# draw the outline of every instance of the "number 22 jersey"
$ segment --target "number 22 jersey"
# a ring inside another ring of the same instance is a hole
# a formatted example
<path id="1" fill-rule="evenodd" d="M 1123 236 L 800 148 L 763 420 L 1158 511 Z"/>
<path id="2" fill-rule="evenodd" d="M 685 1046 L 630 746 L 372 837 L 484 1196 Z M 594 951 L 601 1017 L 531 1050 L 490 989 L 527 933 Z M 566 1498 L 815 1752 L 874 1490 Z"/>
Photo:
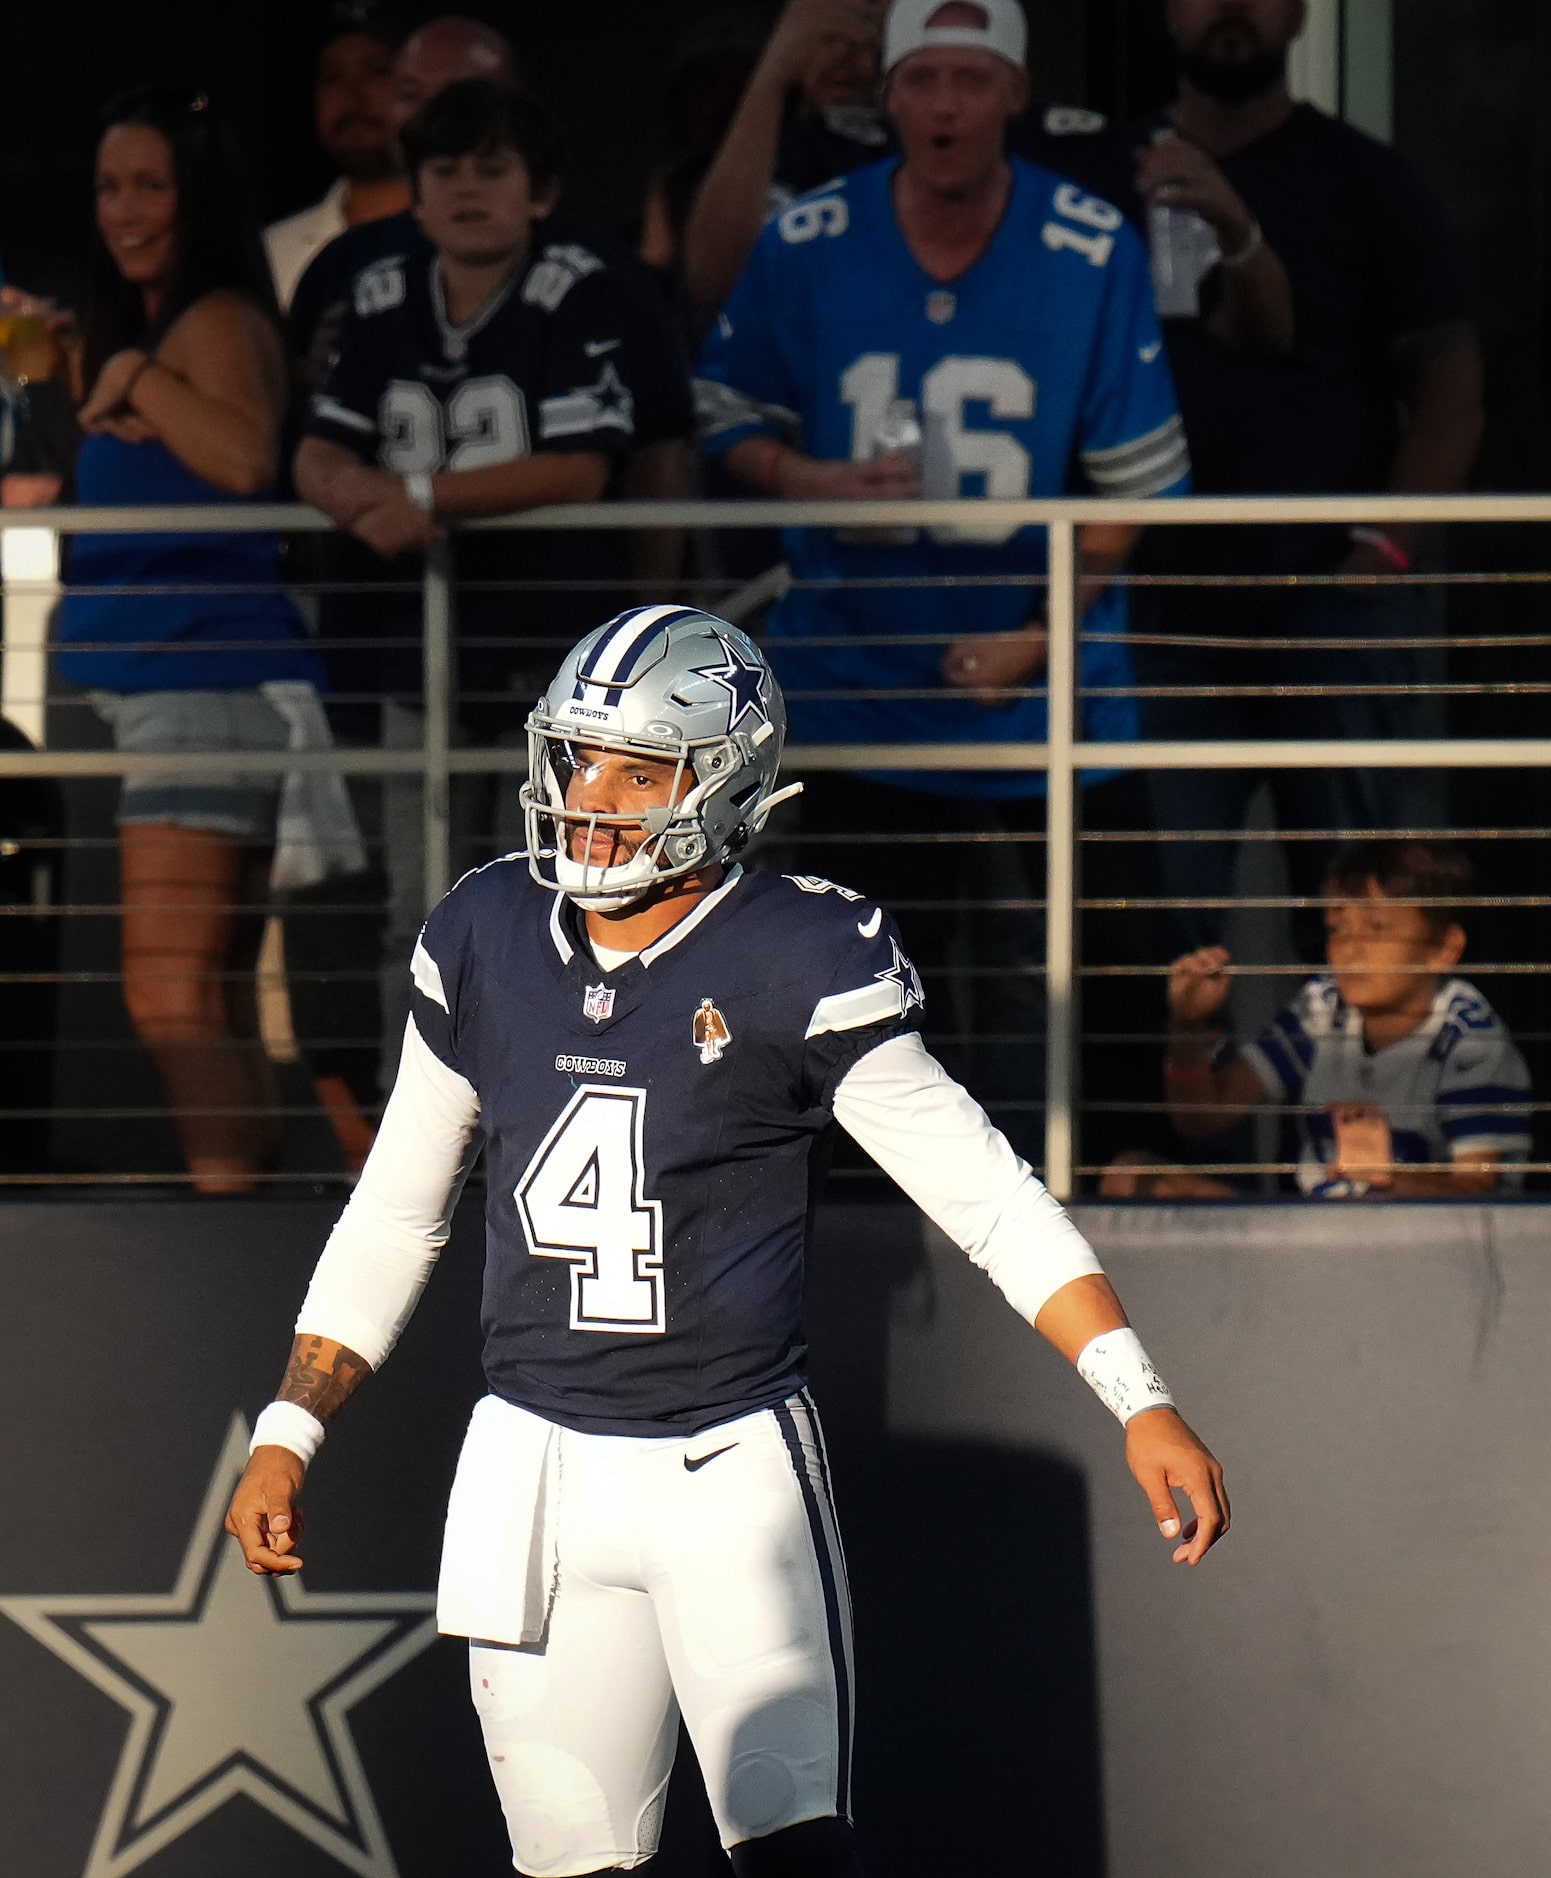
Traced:
<path id="1" fill-rule="evenodd" d="M 921 983 L 883 909 L 829 882 L 731 870 L 726 880 L 655 944 L 611 971 L 599 969 L 569 903 L 534 883 L 520 854 L 470 874 L 432 914 L 414 958 L 414 1026 L 432 1053 L 477 1092 L 487 1158 L 487 1258 L 483 1308 L 486 1378 L 493 1393 L 564 1426 L 600 1433 L 688 1433 L 785 1400 L 804 1380 L 801 1304 L 805 1237 L 837 1086 L 853 1064 L 883 1041 L 918 1029 Z"/>

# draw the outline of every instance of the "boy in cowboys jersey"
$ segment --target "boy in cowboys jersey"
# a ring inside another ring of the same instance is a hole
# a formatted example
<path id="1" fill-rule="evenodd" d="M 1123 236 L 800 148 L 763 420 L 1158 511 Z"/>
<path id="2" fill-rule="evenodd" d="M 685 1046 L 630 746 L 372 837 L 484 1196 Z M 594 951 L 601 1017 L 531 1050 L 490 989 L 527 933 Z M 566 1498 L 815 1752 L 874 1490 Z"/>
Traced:
<path id="1" fill-rule="evenodd" d="M 1467 944 L 1459 904 L 1471 890 L 1471 869 L 1463 852 L 1449 846 L 1399 838 L 1354 843 L 1339 856 L 1323 883 L 1329 972 L 1310 979 L 1261 1036 L 1226 1049 L 1216 1023 L 1230 995 L 1230 955 L 1223 947 L 1205 946 L 1174 960 L 1168 980 L 1169 1034 L 1164 1090 L 1173 1124 L 1189 1139 L 1209 1138 L 1267 1103 L 1293 1106 L 1299 1140 L 1297 1187 L 1308 1198 L 1345 1199 L 1373 1196 L 1466 1198 L 1519 1184 L 1512 1167 L 1531 1151 L 1529 1070 L 1500 1018 L 1473 984 L 1453 974 Z M 1110 1197 L 1230 1197 L 1234 1189 L 1199 1173 L 1145 1172 L 1153 1157 L 1134 1152 L 1118 1158 L 1102 1188 Z"/>
<path id="2" fill-rule="evenodd" d="M 634 442 L 636 393 L 643 343 L 639 310 L 601 259 L 584 245 L 543 241 L 543 223 L 558 194 L 558 132 L 538 101 L 480 80 L 465 80 L 440 92 L 402 132 L 420 224 L 432 245 L 385 256 L 358 274 L 331 367 L 314 396 L 293 471 L 298 492 L 387 561 L 441 539 L 439 518 L 480 516 L 604 497 Z M 505 535 L 472 538 L 459 546 L 459 577 L 475 582 L 596 576 L 607 542 Z M 359 669 L 335 677 L 338 689 L 417 693 L 420 680 L 417 629 L 401 652 L 383 657 L 384 595 L 376 595 L 364 623 L 375 646 Z M 512 597 L 472 592 L 461 597 L 460 639 L 512 638 Z M 520 654 L 509 647 L 462 660 L 463 691 L 509 693 Z M 544 628 L 553 633 L 564 593 L 544 595 Z M 418 595 L 396 603 L 418 629 Z M 527 696 L 543 681 L 550 654 Z"/>
<path id="3" fill-rule="evenodd" d="M 486 1378 L 452 1490 L 438 1599 L 442 1629 L 471 1638 L 471 1682 L 519 1871 L 548 1876 L 637 1867 L 654 1854 L 679 1714 L 689 1727 L 721 1834 L 739 1878 L 819 1878 L 858 1871 L 848 1818 L 852 1701 L 848 1597 L 821 1430 L 806 1391 L 800 1310 L 805 1232 L 821 1137 L 838 1120 L 1084 1374 L 1126 1427 L 1127 1458 L 1179 1563 L 1198 1564 L 1229 1521 L 1220 1468 L 1178 1415 L 1087 1244 L 985 1116 L 921 1046 L 921 983 L 884 908 L 827 880 L 743 872 L 734 858 L 776 804 L 785 711 L 773 676 L 742 632 L 693 609 L 663 606 L 625 612 L 570 653 L 529 720 L 528 849 L 468 874 L 430 916 L 414 958 L 415 1001 L 398 1079 L 371 1160 L 314 1273 L 279 1399 L 264 1411 L 227 1521 L 256 1573 L 299 1570 L 300 1488 L 329 1418 L 390 1351 L 446 1238 L 453 1201 L 481 1141 L 487 1154 Z M 1182 1527 L 1172 1493 L 1186 1493 L 1195 1516 Z"/>

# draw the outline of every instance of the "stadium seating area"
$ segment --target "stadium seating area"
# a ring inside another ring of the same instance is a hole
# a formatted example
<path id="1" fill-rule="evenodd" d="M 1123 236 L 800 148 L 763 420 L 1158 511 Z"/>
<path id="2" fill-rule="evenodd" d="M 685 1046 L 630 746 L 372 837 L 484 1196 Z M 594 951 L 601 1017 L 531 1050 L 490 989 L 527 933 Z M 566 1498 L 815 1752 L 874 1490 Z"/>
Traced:
<path id="1" fill-rule="evenodd" d="M 461 17 L 406 23 L 365 4 L 326 13 L 306 50 L 328 193 L 259 229 L 265 177 L 203 90 L 153 83 L 113 99 L 98 131 L 96 226 L 47 264 L 0 241 L 5 624 L 0 800 L 0 1181 L 270 1190 L 350 1181 L 369 1147 L 405 1017 L 408 955 L 425 908 L 465 869 L 522 844 L 523 720 L 568 644 L 627 604 L 686 601 L 740 623 L 769 649 L 788 696 L 791 762 L 806 794 L 750 851 L 751 865 L 842 879 L 894 908 L 928 988 L 927 1037 L 1058 1190 L 1120 1199 L 1534 1193 L 1551 1161 L 1539 1093 L 1551 1071 L 1546 898 L 1532 891 L 1548 828 L 1538 732 L 1538 515 L 1481 498 L 1449 529 L 1424 524 L 1425 503 L 1464 490 L 1501 414 L 1482 400 L 1475 226 L 1458 227 L 1406 156 L 1288 95 L 1286 47 L 1178 21 L 1175 95 L 1117 120 L 1009 85 L 993 116 L 897 82 L 885 8 L 793 0 L 774 21 L 706 11 L 674 51 L 659 162 L 640 171 L 630 217 L 573 209 L 571 129 L 518 46 Z M 1011 184 L 980 231 L 982 292 L 911 208 L 911 177 L 995 134 Z M 522 221 L 493 267 L 460 245 L 451 175 L 496 150 L 523 171 Z M 1026 523 L 872 517 L 858 501 L 970 502 L 1026 500 Z M 1405 923 L 1410 949 L 1384 992 L 1368 954 L 1385 919 Z M 946 5 L 925 30 L 996 37 L 998 8 Z M 1246 518 L 1231 503 L 1253 496 L 1333 497 L 1324 513 Z M 1318 246 L 1334 203 L 1352 226 L 1338 266 Z M 1049 305 L 1060 339 L 1023 330 L 1027 305 Z M 536 513 L 555 505 L 595 505 L 562 528 Z M 157 224 L 152 184 L 184 200 Z M 102 508 L 146 508 L 125 534 Z M 986 42 L 1012 73 L 1022 45 Z M 1145 506 L 1195 493 L 1158 523 Z"/>

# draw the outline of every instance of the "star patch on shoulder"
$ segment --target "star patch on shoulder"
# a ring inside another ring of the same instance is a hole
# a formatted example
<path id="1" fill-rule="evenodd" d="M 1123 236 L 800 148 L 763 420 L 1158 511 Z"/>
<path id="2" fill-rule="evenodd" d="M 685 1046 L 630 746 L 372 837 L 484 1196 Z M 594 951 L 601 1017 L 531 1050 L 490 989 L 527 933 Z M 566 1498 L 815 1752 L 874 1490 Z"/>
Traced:
<path id="1" fill-rule="evenodd" d="M 875 975 L 879 982 L 897 986 L 900 1000 L 900 1016 L 907 1015 L 912 1008 L 924 1007 L 924 990 L 917 969 L 895 939 L 890 939 L 894 962 L 891 966 Z"/>

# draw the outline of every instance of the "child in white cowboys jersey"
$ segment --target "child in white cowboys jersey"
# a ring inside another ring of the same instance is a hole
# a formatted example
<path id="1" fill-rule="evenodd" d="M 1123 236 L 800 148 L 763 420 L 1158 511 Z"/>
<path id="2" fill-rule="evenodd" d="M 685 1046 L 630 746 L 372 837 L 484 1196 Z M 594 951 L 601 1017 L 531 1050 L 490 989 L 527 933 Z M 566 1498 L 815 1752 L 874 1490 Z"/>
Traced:
<path id="1" fill-rule="evenodd" d="M 825 1136 L 836 1121 L 991 1275 L 1022 1314 L 1074 1362 L 1125 1425 L 1127 1458 L 1179 1563 L 1197 1564 L 1228 1523 L 1220 1468 L 1178 1415 L 1086 1242 L 968 1095 L 926 1054 L 919 1033 L 923 989 L 886 909 L 824 879 L 743 872 L 734 858 L 773 808 L 786 719 L 779 689 L 756 647 L 737 629 L 688 607 L 627 611 L 575 647 L 529 718 L 528 849 L 466 875 L 428 919 L 413 961 L 415 996 L 398 1079 L 368 1164 L 308 1289 L 280 1398 L 264 1410 L 227 1520 L 254 1572 L 296 1571 L 302 1479 L 329 1417 L 391 1350 L 444 1243 L 459 1184 L 482 1140 L 486 1158 L 485 1397 L 475 1410 L 449 1503 L 438 1606 L 442 1629 L 470 1639 L 471 1686 L 519 1870 L 552 1878 L 639 1866 L 652 1857 L 681 1714 L 737 1878 L 842 1878 L 859 1870 L 848 1817 L 853 1702 L 848 1591 L 822 1434 L 806 1389 L 801 1306 L 806 1229 Z M 1172 1491 L 1188 1495 L 1196 1517 L 1182 1525 Z"/>
<path id="2" fill-rule="evenodd" d="M 1263 1035 L 1225 1055 L 1214 1022 L 1227 1000 L 1229 955 L 1222 947 L 1205 947 L 1174 961 L 1168 984 L 1170 1037 L 1164 1084 L 1170 1115 L 1181 1132 L 1193 1140 L 1216 1133 L 1263 1103 L 1285 1104 L 1299 1110 L 1298 1188 L 1306 1196 L 1337 1199 L 1371 1195 L 1467 1197 L 1518 1184 L 1512 1167 L 1529 1153 L 1529 1071 L 1506 1029 L 1477 988 L 1452 973 L 1467 944 L 1459 910 L 1472 885 L 1468 859 L 1455 848 L 1411 839 L 1356 843 L 1339 856 L 1325 882 L 1328 973 L 1309 980 Z M 1208 1197 L 1233 1191 L 1201 1175 L 1142 1172 L 1145 1156 L 1112 1167 L 1103 1189 L 1109 1196 Z"/>

